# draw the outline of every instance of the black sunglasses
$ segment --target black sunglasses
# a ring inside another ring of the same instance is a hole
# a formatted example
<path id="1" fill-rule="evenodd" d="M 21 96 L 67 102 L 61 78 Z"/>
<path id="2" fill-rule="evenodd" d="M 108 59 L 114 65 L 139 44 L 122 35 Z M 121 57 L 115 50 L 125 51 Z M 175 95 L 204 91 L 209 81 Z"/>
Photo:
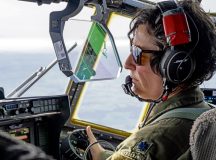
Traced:
<path id="1" fill-rule="evenodd" d="M 147 57 L 146 54 L 153 54 L 153 55 L 157 54 L 161 54 L 164 52 L 160 50 L 161 51 L 155 50 L 144 50 L 137 46 L 133 45 L 131 47 L 131 52 L 134 60 L 136 64 L 140 65 L 144 65 L 146 62 Z"/>

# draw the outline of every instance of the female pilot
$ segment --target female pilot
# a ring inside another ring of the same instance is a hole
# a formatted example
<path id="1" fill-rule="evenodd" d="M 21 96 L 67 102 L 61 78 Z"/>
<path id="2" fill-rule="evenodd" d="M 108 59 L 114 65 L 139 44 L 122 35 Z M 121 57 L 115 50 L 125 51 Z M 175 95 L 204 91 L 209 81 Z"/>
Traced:
<path id="1" fill-rule="evenodd" d="M 111 152 L 104 149 L 101 145 L 97 143 L 91 147 L 91 152 L 94 160 L 127 160 L 132 159 L 141 160 L 176 160 L 189 149 L 189 138 L 190 130 L 194 120 L 176 117 L 165 118 L 158 120 L 158 118 L 172 110 L 190 108 L 197 110 L 200 108 L 210 109 L 208 104 L 204 102 L 204 97 L 199 87 L 202 82 L 211 78 L 216 69 L 216 36 L 214 24 L 199 5 L 199 3 L 191 0 L 180 1 L 177 5 L 174 1 L 159 2 L 155 8 L 145 9 L 138 14 L 132 21 L 130 25 L 129 37 L 131 42 L 131 51 L 125 63 L 124 67 L 130 71 L 130 76 L 128 81 L 127 89 L 130 94 L 142 101 L 154 102 L 155 106 L 151 107 L 147 117 L 140 129 L 130 136 L 117 147 L 115 152 Z M 93 143 L 97 141 L 92 132 L 89 126 L 86 128 L 90 143 Z"/>

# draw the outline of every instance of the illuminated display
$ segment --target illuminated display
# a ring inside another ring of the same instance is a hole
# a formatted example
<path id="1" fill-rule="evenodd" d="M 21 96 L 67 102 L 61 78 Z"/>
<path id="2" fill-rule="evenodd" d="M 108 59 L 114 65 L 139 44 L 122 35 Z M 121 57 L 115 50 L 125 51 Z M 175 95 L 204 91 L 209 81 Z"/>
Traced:
<path id="1" fill-rule="evenodd" d="M 216 104 L 216 89 L 203 89 L 203 92 L 205 96 L 205 101 L 209 103 Z"/>
<path id="2" fill-rule="evenodd" d="M 18 105 L 16 104 L 5 104 L 4 106 L 6 110 L 11 110 L 19 108 L 18 107 Z"/>
<path id="3" fill-rule="evenodd" d="M 22 140 L 26 142 L 30 143 L 30 134 L 29 136 L 30 132 L 29 128 L 20 128 L 18 129 L 14 129 L 9 131 L 8 133 L 12 136 L 20 140 Z"/>
<path id="4" fill-rule="evenodd" d="M 205 101 L 210 102 L 208 103 L 216 104 L 216 96 L 206 96 L 205 99 Z"/>

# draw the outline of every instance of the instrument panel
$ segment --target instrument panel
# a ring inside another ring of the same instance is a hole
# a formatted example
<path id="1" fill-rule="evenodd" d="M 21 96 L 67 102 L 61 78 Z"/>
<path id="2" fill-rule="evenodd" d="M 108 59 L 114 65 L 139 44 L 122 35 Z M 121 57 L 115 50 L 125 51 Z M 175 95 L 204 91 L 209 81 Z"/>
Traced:
<path id="1" fill-rule="evenodd" d="M 215 105 L 216 105 L 216 88 L 206 88 L 201 90 L 203 91 L 205 97 L 205 101 L 209 103 L 211 103 Z"/>
<path id="2" fill-rule="evenodd" d="M 2 119 L 5 120 L 9 118 L 20 118 L 25 117 L 29 115 L 33 115 L 51 113 L 55 112 L 57 114 L 60 110 L 60 106 L 62 101 L 63 101 L 62 97 L 43 97 L 39 98 L 20 99 L 8 99 L 0 100 L 0 122 Z"/>
<path id="3" fill-rule="evenodd" d="M 70 107 L 69 100 L 67 95 L 61 95 L 57 96 L 35 97 L 20 98 L 4 99 L 0 100 L 0 131 L 5 132 L 9 134 L 17 139 L 25 141 L 25 142 L 33 144 L 39 147 L 48 154 L 52 156 L 56 159 L 60 159 L 59 154 L 60 156 L 59 149 L 59 141 L 61 130 L 65 123 L 68 119 L 70 114 Z"/>

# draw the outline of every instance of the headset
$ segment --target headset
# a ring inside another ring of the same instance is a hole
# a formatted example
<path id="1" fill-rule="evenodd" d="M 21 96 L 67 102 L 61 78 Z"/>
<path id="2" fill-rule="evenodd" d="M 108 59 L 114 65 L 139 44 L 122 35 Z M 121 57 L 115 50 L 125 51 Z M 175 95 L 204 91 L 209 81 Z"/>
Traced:
<path id="1" fill-rule="evenodd" d="M 167 45 L 164 50 L 164 54 L 161 60 L 160 65 L 160 72 L 165 79 L 170 82 L 174 84 L 179 84 L 187 80 L 191 77 L 193 72 L 194 72 L 196 64 L 191 54 L 192 51 L 184 50 L 183 46 L 191 42 L 191 34 L 186 15 L 182 7 L 178 6 L 177 2 L 170 0 L 172 1 L 165 1 L 157 3 L 157 6 L 160 10 L 162 14 L 162 18 L 164 33 L 165 33 L 166 41 Z M 193 24 L 194 22 L 191 17 L 188 17 L 192 20 Z"/>
<path id="2" fill-rule="evenodd" d="M 192 75 L 195 69 L 196 65 L 195 61 L 191 55 L 191 54 L 196 47 L 199 41 L 199 32 L 197 27 L 190 15 L 187 15 L 193 24 L 197 32 L 197 41 L 191 50 L 185 50 L 185 46 L 191 42 L 191 34 L 186 15 L 183 8 L 178 5 L 176 1 L 172 0 L 168 0 L 166 1 L 159 2 L 155 5 L 160 9 L 161 14 L 156 20 L 155 24 L 162 18 L 163 27 L 167 45 L 163 50 L 164 52 L 159 65 L 159 69 L 164 81 L 163 83 L 164 90 L 161 96 L 160 96 L 155 100 L 149 99 L 145 99 L 141 98 L 132 91 L 131 87 L 133 86 L 131 77 L 127 76 L 125 80 L 125 84 L 122 84 L 122 87 L 125 93 L 135 97 L 139 100 L 149 102 L 158 103 L 167 99 L 169 94 L 174 86 L 183 82 L 189 79 Z"/>

